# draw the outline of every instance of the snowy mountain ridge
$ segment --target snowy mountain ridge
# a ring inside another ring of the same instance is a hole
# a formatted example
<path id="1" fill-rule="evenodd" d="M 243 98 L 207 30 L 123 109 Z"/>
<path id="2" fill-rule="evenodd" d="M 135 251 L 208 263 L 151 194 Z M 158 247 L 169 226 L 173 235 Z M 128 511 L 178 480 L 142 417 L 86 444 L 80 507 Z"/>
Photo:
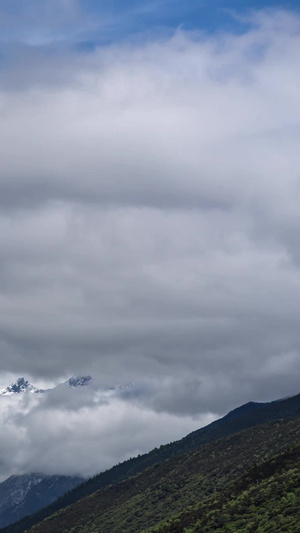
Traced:
<path id="1" fill-rule="evenodd" d="M 93 382 L 93 378 L 89 375 L 74 375 L 66 381 L 57 385 L 57 386 L 49 389 L 41 389 L 36 387 L 23 377 L 20 377 L 14 382 L 4 389 L 0 390 L 0 396 L 11 396 L 17 394 L 24 393 L 28 393 L 41 394 L 53 390 L 59 386 L 64 385 L 72 389 L 83 387 L 88 387 L 92 386 Z M 120 392 L 125 392 L 135 387 L 135 383 L 127 383 L 129 384 L 118 385 L 109 387 L 105 387 L 105 389 L 99 389 L 102 390 Z M 97 387 L 94 388 L 97 390 Z"/>
<path id="2" fill-rule="evenodd" d="M 86 376 L 73 376 L 68 380 L 64 383 L 71 387 L 75 388 L 76 387 L 82 386 L 86 386 L 90 385 L 92 381 L 92 377 L 88 375 Z"/>
<path id="3" fill-rule="evenodd" d="M 0 484 L 0 529 L 18 520 L 24 516 L 32 513 L 42 507 L 51 503 L 68 491 L 82 483 L 83 478 L 77 477 L 53 475 L 48 475 L 37 473 L 31 473 L 33 474 L 14 475 L 9 478 Z"/>
<path id="4" fill-rule="evenodd" d="M 46 391 L 43 389 L 39 389 L 34 386 L 27 380 L 26 381 L 24 377 L 19 377 L 17 381 L 11 384 L 7 387 L 4 389 L 0 390 L 0 396 L 17 394 L 22 393 L 28 391 L 32 393 L 42 393 Z"/>
<path id="5" fill-rule="evenodd" d="M 46 476 L 42 474 L 26 474 L 18 476 L 14 475 L 9 478 L 5 481 L 0 484 L 0 512 L 1 514 L 8 508 L 13 505 L 17 505 L 21 503 L 32 488 L 34 486 L 41 482 Z"/>
<path id="6" fill-rule="evenodd" d="M 28 392 L 37 394 L 38 393 L 43 393 L 52 389 L 40 389 L 36 387 L 23 377 L 21 377 L 4 389 L 0 390 L 0 396 L 6 396 Z M 90 385 L 92 380 L 91 376 L 73 376 L 63 384 L 73 388 Z"/>

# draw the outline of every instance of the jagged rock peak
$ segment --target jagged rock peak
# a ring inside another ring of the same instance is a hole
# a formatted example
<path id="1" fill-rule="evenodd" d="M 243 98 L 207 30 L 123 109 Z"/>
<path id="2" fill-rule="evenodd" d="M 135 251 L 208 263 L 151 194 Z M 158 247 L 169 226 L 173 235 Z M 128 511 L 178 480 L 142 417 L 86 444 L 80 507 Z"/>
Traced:
<path id="1" fill-rule="evenodd" d="M 92 380 L 92 377 L 88 375 L 86 376 L 73 376 L 66 382 L 68 386 L 73 387 L 86 386 L 90 384 Z"/>
<path id="2" fill-rule="evenodd" d="M 28 391 L 34 393 L 40 393 L 45 391 L 41 389 L 38 389 L 35 387 L 27 380 L 26 381 L 24 377 L 20 377 L 15 382 L 10 385 L 5 389 L 0 390 L 0 395 L 6 395 L 17 394 L 22 393 Z"/>

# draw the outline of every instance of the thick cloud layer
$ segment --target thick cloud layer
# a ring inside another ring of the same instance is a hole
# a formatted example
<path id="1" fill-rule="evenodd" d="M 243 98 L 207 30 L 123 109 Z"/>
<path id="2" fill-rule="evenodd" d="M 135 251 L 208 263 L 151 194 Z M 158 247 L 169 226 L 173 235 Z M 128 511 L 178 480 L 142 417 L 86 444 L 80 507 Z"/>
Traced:
<path id="1" fill-rule="evenodd" d="M 53 50 L 23 44 L 11 57 L 10 68 L 4 69 L 0 89 L 0 139 L 1 161 L 0 194 L 0 320 L 1 372 L 47 380 L 82 372 L 95 375 L 103 384 L 130 381 L 147 382 L 151 393 L 143 395 L 136 412 L 116 402 L 113 407 L 132 431 L 129 419 L 142 429 L 149 418 L 161 428 L 176 415 L 183 431 L 183 416 L 221 412 L 250 399 L 264 400 L 299 392 L 300 338 L 298 321 L 300 294 L 299 202 L 300 44 L 300 17 L 290 11 L 260 12 L 252 15 L 246 33 L 205 35 L 179 31 L 173 36 L 124 46 L 112 45 L 88 52 L 66 51 L 58 57 Z M 36 426 L 41 406 L 27 414 L 25 428 Z M 106 406 L 96 406 L 88 416 L 106 417 Z M 50 414 L 59 426 L 60 412 Z M 131 446 L 122 448 L 121 457 L 126 455 Z M 31 465 L 29 457 L 19 463 Z"/>
<path id="2" fill-rule="evenodd" d="M 118 462 L 148 451 L 161 444 L 178 438 L 201 425 L 208 423 L 214 418 L 211 413 L 197 418 L 176 416 L 166 413 L 160 414 L 133 401 L 129 402 L 121 392 L 96 392 L 90 387 L 83 387 L 75 390 L 62 385 L 53 390 L 40 395 L 29 393 L 0 398 L 1 428 L 0 453 L 0 480 L 12 474 L 18 474 L 26 472 L 43 472 L 51 474 L 91 476 L 114 465 Z"/>

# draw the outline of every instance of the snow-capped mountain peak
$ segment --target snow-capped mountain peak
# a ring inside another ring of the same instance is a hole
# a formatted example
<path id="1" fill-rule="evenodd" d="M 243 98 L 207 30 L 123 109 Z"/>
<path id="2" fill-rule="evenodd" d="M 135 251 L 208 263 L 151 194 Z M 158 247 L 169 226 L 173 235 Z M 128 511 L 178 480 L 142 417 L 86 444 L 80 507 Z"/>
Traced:
<path id="1" fill-rule="evenodd" d="M 72 376 L 66 383 L 67 385 L 74 388 L 77 387 L 85 386 L 90 385 L 92 380 L 91 376 L 87 375 L 88 376 Z"/>
<path id="2" fill-rule="evenodd" d="M 45 391 L 41 389 L 38 389 L 31 384 L 30 382 L 23 377 L 20 377 L 13 383 L 6 388 L 0 391 L 0 395 L 9 395 L 22 393 L 28 391 L 32 393 L 41 393 Z"/>
<path id="3" fill-rule="evenodd" d="M 0 390 L 0 396 L 5 396 L 18 394 L 26 392 L 37 393 L 42 393 L 46 391 L 43 389 L 38 389 L 27 380 L 23 377 L 21 377 L 4 389 Z M 64 383 L 69 387 L 74 388 L 90 385 L 92 381 L 92 377 L 88 375 L 80 376 L 74 375 Z M 55 386 L 54 389 L 47 389 L 47 391 L 55 390 Z"/>
<path id="4" fill-rule="evenodd" d="M 71 389 L 86 387 L 90 387 L 95 392 L 116 395 L 127 395 L 132 393 L 136 386 L 134 382 L 130 383 L 105 387 L 98 387 L 95 383 L 90 375 L 74 375 L 66 381 L 52 388 L 46 389 L 38 389 L 23 377 L 21 377 L 4 389 L 0 390 L 0 396 L 9 396 L 18 395 L 22 393 L 50 393 L 63 385 Z"/>

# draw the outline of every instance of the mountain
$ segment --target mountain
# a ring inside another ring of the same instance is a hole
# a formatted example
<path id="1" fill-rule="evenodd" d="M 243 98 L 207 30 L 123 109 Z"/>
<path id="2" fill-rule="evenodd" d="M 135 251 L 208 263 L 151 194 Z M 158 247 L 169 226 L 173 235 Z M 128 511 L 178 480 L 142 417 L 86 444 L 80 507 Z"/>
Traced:
<path id="1" fill-rule="evenodd" d="M 242 477 L 232 484 L 227 490 L 221 491 L 213 496 L 152 528 L 148 529 L 143 533 L 180 533 L 184 532 L 193 533 L 201 532 L 208 533 L 228 531 L 237 532 L 246 531 L 250 532 L 291 533 L 298 533 L 300 521 L 300 507 L 299 503 L 300 491 L 300 446 L 295 447 L 271 458 L 261 464 L 248 469 Z"/>
<path id="2" fill-rule="evenodd" d="M 289 501 L 299 507 L 300 455 L 300 418 L 291 420 L 282 420 L 247 429 L 213 443 L 201 446 L 197 451 L 182 455 L 156 465 L 120 483 L 109 486 L 90 495 L 56 513 L 29 529 L 29 533 L 65 533 L 69 532 L 84 533 L 96 532 L 123 533 L 136 533 L 153 528 L 153 532 L 165 532 L 174 533 L 173 524 L 176 528 L 183 515 L 194 525 L 204 516 L 204 526 L 207 522 L 213 525 L 213 529 L 197 527 L 194 531 L 209 532 L 239 531 L 244 532 L 257 531 L 282 533 L 289 530 L 269 527 L 261 530 L 248 528 L 246 516 L 251 513 L 255 519 L 263 505 L 259 498 L 268 504 L 276 523 L 277 502 L 286 511 Z M 228 529 L 226 520 L 231 517 L 240 526 L 236 529 Z M 266 483 L 262 485 L 258 494 L 249 494 L 249 490 L 256 489 L 257 485 L 268 478 L 270 486 Z M 181 526 L 177 529 L 178 533 L 190 532 L 183 522 Z M 239 502 L 235 501 L 241 492 L 242 496 Z M 233 505 L 238 515 L 234 516 Z M 295 531 L 299 532 L 299 522 Z M 266 523 L 269 517 L 263 516 Z M 255 502 L 261 506 L 256 509 Z M 293 493 L 297 487 L 299 493 Z"/>
<path id="3" fill-rule="evenodd" d="M 17 505 L 22 502 L 32 487 L 41 482 L 44 476 L 40 474 L 26 474 L 19 476 L 13 475 L 5 481 L 0 484 L 0 515 L 5 511 L 11 507 Z"/>
<path id="4" fill-rule="evenodd" d="M 17 381 L 8 386 L 7 388 L 0 390 L 0 396 L 10 395 L 23 393 L 29 391 L 27 392 L 36 393 L 41 393 L 46 392 L 42 389 L 39 389 L 35 387 L 30 383 L 23 377 L 19 377 Z"/>
<path id="5" fill-rule="evenodd" d="M 4 389 L 0 390 L 0 396 L 7 396 L 26 392 L 37 393 L 43 393 L 54 389 L 43 389 L 37 388 L 33 385 L 27 380 L 23 377 L 19 377 L 16 381 Z M 64 383 L 66 385 L 72 388 L 75 388 L 83 386 L 87 386 L 91 384 L 92 380 L 91 376 L 73 376 Z"/>
<path id="6" fill-rule="evenodd" d="M 31 514 L 41 508 L 53 502 L 59 497 L 84 481 L 82 478 L 65 476 L 52 476 L 41 474 L 24 474 L 26 475 L 12 476 L 0 484 L 0 528 L 12 523 L 27 515 Z"/>
<path id="7" fill-rule="evenodd" d="M 134 497 L 141 493 L 143 483 L 149 483 L 150 478 L 157 479 L 157 485 L 155 489 L 162 498 L 166 498 L 172 487 L 160 492 L 160 472 L 174 465 L 175 470 L 170 470 L 164 486 L 172 485 L 176 468 L 181 469 L 187 455 L 190 466 L 188 480 L 198 473 L 204 472 L 209 462 L 207 454 L 201 463 L 194 463 L 195 457 L 201 457 L 202 453 L 210 453 L 216 460 L 214 473 L 209 474 L 209 480 L 202 479 L 200 485 L 208 489 L 203 496 L 207 497 L 212 489 L 221 487 L 235 476 L 244 474 L 246 469 L 259 460 L 265 460 L 271 453 L 280 453 L 293 442 L 299 441 L 300 433 L 300 395 L 292 397 L 269 403 L 259 403 L 251 402 L 237 408 L 221 419 L 192 433 L 180 440 L 154 449 L 149 453 L 134 458 L 117 465 L 109 470 L 98 475 L 77 487 L 53 504 L 5 530 L 11 533 L 20 533 L 70 505 L 75 504 L 84 498 L 90 496 L 94 498 L 97 491 L 102 492 L 101 501 L 106 501 L 109 508 L 113 509 L 116 501 L 120 503 L 122 489 L 129 495 L 131 485 L 137 483 L 138 490 Z M 187 506 L 192 501 L 184 479 L 178 478 L 175 493 L 182 487 L 182 497 Z M 222 454 L 227 448 L 233 456 L 225 469 L 227 459 Z M 161 499 L 157 496 L 155 514 L 157 518 Z M 118 508 L 111 512 L 111 518 L 119 513 Z M 111 524 L 107 529 L 98 529 L 98 531 L 113 531 Z M 223 472 L 221 478 L 217 477 L 219 470 Z M 198 480 L 195 495 L 199 494 Z M 231 447 L 233 442 L 237 442 L 237 447 Z M 100 510 L 102 504 L 97 501 Z M 114 487 L 118 487 L 117 492 L 114 492 Z M 182 510 L 173 508 L 174 512 Z M 90 514 L 95 514 L 92 508 Z"/>
<path id="8" fill-rule="evenodd" d="M 49 392 L 62 385 L 66 386 L 72 389 L 89 386 L 93 385 L 95 391 L 101 391 L 106 394 L 108 392 L 125 395 L 132 392 L 136 387 L 135 383 L 131 383 L 112 386 L 107 387 L 98 389 L 93 383 L 93 378 L 89 375 L 74 375 L 65 382 L 61 383 L 54 387 L 49 389 L 43 389 L 37 388 L 33 385 L 27 380 L 23 377 L 18 378 L 16 381 L 4 389 L 0 390 L 0 396 L 9 396 L 26 392 L 39 393 Z"/>
<path id="9" fill-rule="evenodd" d="M 92 380 L 91 376 L 72 376 L 70 379 L 65 382 L 67 385 L 74 388 L 83 386 L 87 386 L 91 384 Z"/>

